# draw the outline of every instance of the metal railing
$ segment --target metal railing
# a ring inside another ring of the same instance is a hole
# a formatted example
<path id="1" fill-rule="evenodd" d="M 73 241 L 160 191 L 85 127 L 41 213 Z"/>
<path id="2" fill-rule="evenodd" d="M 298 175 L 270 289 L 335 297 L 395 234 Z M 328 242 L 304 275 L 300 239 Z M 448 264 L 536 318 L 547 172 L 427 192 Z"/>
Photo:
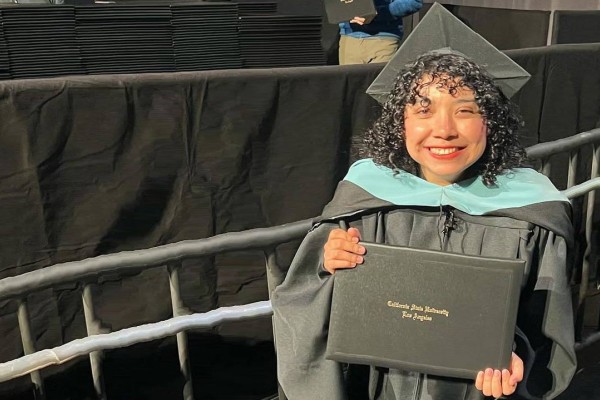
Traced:
<path id="1" fill-rule="evenodd" d="M 278 245 L 303 238 L 312 225 L 310 219 L 275 227 L 228 233 L 205 239 L 185 241 L 144 250 L 124 252 L 56 265 L 21 275 L 0 280 L 0 300 L 11 298 L 19 299 L 18 318 L 25 356 L 0 364 L 0 383 L 29 373 L 38 398 L 44 398 L 44 386 L 39 370 L 50 365 L 61 364 L 76 357 L 89 355 L 95 392 L 99 399 L 106 399 L 102 367 L 102 351 L 175 335 L 177 339 L 180 369 L 185 381 L 182 397 L 187 400 L 193 399 L 192 379 L 189 361 L 186 330 L 209 327 L 225 321 L 242 319 L 268 315 L 272 312 L 270 302 L 265 301 L 239 306 L 223 308 L 200 314 L 189 314 L 183 305 L 179 287 L 179 271 L 183 260 L 239 250 L 259 249 L 264 252 L 266 262 L 269 291 L 283 281 L 285 273 L 277 264 L 275 250 Z M 163 321 L 133 327 L 110 333 L 101 333 L 95 315 L 91 286 L 100 275 L 115 271 L 124 272 L 139 271 L 164 265 L 168 266 L 173 317 Z M 29 293 L 69 282 L 83 282 L 82 299 L 88 336 L 51 349 L 36 351 L 30 329 L 26 298 Z M 529 158 L 542 160 L 541 171 L 549 174 L 551 170 L 551 157 L 558 153 L 570 152 L 568 188 L 564 192 L 570 199 L 587 195 L 586 224 L 586 262 L 581 269 L 581 280 L 587 283 L 589 277 L 594 191 L 600 189 L 599 165 L 600 129 L 553 142 L 532 146 L 527 151 Z M 591 145 L 593 153 L 590 180 L 575 186 L 579 149 Z M 580 305 L 586 299 L 580 292 Z M 587 286 L 581 285 L 584 295 Z"/>
<path id="2" fill-rule="evenodd" d="M 527 154 L 530 159 L 537 160 L 541 162 L 540 172 L 547 176 L 551 175 L 554 156 L 561 154 L 569 154 L 567 188 L 574 186 L 576 181 L 579 163 L 580 151 L 588 146 L 592 146 L 592 162 L 590 174 L 585 180 L 592 179 L 599 176 L 600 160 L 600 128 L 580 133 L 569 137 L 549 142 L 537 144 L 527 148 Z"/>
<path id="3" fill-rule="evenodd" d="M 575 266 L 574 272 L 579 279 L 577 301 L 576 305 L 577 312 L 576 319 L 576 338 L 580 346 L 599 339 L 595 333 L 592 337 L 582 338 L 582 333 L 584 322 L 585 302 L 592 286 L 597 290 L 599 285 L 598 281 L 590 282 L 591 265 L 599 263 L 598 249 L 593 249 L 593 230 L 600 227 L 594 227 L 594 210 L 596 203 L 596 192 L 600 185 L 600 128 L 580 133 L 573 136 L 532 146 L 527 149 L 527 154 L 530 159 L 541 161 L 539 171 L 547 176 L 551 176 L 556 156 L 563 154 L 568 154 L 568 167 L 566 188 L 563 192 L 571 199 L 582 196 L 588 193 L 584 200 L 580 215 L 574 215 L 575 219 L 579 218 L 583 231 L 583 240 L 579 240 L 578 244 L 582 246 L 581 265 Z M 580 170 L 581 164 L 580 160 L 582 151 L 592 152 L 590 165 L 584 165 L 585 171 Z M 575 186 L 577 179 L 586 181 L 585 183 Z"/>
<path id="4" fill-rule="evenodd" d="M 0 383 L 30 373 L 37 400 L 45 398 L 44 387 L 39 370 L 52 364 L 61 364 L 78 356 L 89 354 L 94 387 L 98 399 L 107 399 L 102 371 L 102 351 L 131 345 L 137 343 L 176 335 L 180 367 L 184 380 L 183 399 L 193 400 L 192 378 L 189 362 L 186 330 L 212 326 L 224 321 L 251 318 L 272 313 L 269 301 L 218 309 L 202 314 L 188 314 L 182 304 L 178 275 L 182 260 L 218 254 L 236 250 L 261 249 L 265 255 L 270 285 L 278 285 L 283 279 L 284 273 L 276 263 L 275 250 L 278 245 L 303 238 L 312 225 L 311 219 L 269 228 L 261 228 L 223 234 L 204 239 L 184 241 L 144 250 L 131 251 L 105 255 L 74 262 L 68 262 L 0 280 L 0 299 L 19 298 L 18 321 L 25 355 L 21 358 L 0 364 Z M 100 275 L 115 271 L 124 272 L 138 271 L 168 265 L 173 318 L 160 322 L 138 326 L 109 333 L 101 333 L 95 315 L 91 286 Z M 61 346 L 36 352 L 30 328 L 26 297 L 30 293 L 68 282 L 84 282 L 82 300 L 88 337 L 75 340 Z"/>

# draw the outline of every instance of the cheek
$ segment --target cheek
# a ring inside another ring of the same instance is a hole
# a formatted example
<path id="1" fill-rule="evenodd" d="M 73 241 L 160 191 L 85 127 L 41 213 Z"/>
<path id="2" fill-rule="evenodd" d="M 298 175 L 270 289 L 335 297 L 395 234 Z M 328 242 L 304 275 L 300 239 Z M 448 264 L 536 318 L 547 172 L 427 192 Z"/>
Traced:
<path id="1" fill-rule="evenodd" d="M 487 142 L 487 127 L 484 121 L 476 127 L 473 132 L 472 141 L 475 146 L 477 150 L 477 154 L 476 157 L 477 159 L 482 156 L 486 148 Z"/>
<path id="2" fill-rule="evenodd" d="M 407 145 L 411 144 L 416 145 L 420 142 L 424 140 L 428 135 L 429 129 L 426 123 L 422 121 L 412 121 L 405 121 L 405 140 Z"/>
<path id="3" fill-rule="evenodd" d="M 479 126 L 478 129 L 479 133 L 478 134 L 479 140 L 482 144 L 484 148 L 486 146 L 487 138 L 487 125 L 484 120 Z"/>
<path id="4" fill-rule="evenodd" d="M 480 144 L 485 147 L 485 145 L 487 138 L 487 127 L 484 121 L 469 121 L 464 125 L 462 130 L 463 134 L 470 143 L 478 145 Z"/>

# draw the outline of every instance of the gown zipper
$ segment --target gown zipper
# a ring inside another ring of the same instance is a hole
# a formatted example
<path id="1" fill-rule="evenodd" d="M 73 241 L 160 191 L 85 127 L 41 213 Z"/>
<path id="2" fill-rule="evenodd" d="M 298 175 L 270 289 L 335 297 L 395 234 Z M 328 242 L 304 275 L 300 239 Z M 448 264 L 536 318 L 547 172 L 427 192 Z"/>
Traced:
<path id="1" fill-rule="evenodd" d="M 454 214 L 454 208 L 450 206 L 443 206 L 443 212 L 445 216 L 443 226 L 442 232 L 443 236 L 442 243 L 442 251 L 447 251 L 448 242 L 452 230 L 454 230 L 456 224 Z"/>

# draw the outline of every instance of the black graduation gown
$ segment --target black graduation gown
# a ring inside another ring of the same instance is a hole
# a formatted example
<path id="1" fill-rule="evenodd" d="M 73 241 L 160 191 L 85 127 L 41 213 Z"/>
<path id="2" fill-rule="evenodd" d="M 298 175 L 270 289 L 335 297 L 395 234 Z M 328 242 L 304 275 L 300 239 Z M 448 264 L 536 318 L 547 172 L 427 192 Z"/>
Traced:
<path id="1" fill-rule="evenodd" d="M 355 164 L 344 181 L 340 183 L 333 199 L 324 209 L 322 216 L 303 241 L 283 283 L 273 292 L 274 327 L 278 364 L 278 379 L 288 399 L 461 400 L 484 399 L 483 395 L 474 386 L 474 381 L 419 374 L 415 372 L 345 365 L 325 359 L 332 288 L 335 277 L 326 272 L 322 265 L 323 247 L 331 230 L 339 226 L 340 219 L 359 229 L 363 240 L 412 247 L 495 257 L 511 257 L 527 260 L 519 308 L 514 350 L 525 363 L 525 379 L 517 386 L 517 393 L 509 398 L 553 399 L 567 387 L 575 371 L 576 363 L 573 334 L 573 317 L 566 256 L 571 243 L 570 205 L 544 177 L 531 170 L 515 174 L 510 185 L 498 184 L 508 190 L 489 202 L 487 190 L 470 183 L 454 185 L 458 192 L 443 189 L 448 194 L 439 195 L 435 188 L 413 176 L 393 188 L 394 193 L 414 191 L 403 198 L 392 198 L 371 184 L 379 179 L 379 172 L 370 165 Z M 518 190 L 522 192 L 523 186 L 513 184 L 516 179 L 532 191 L 524 201 L 505 198 Z M 388 175 L 380 179 L 389 187 L 390 171 L 381 170 Z M 352 171 L 368 169 L 358 180 Z M 496 209 L 488 205 L 497 203 L 504 207 Z M 435 191 L 420 196 L 414 194 L 426 192 L 431 188 Z M 464 197 L 448 200 L 443 197 Z M 483 208 L 477 206 L 488 201 Z"/>

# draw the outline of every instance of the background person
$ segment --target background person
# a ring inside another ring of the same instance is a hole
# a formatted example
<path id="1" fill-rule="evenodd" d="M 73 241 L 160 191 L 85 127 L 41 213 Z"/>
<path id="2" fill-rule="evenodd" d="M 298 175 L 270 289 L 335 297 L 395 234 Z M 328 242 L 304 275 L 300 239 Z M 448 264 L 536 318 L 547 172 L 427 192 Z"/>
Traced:
<path id="1" fill-rule="evenodd" d="M 403 26 L 402 17 L 412 14 L 420 10 L 423 5 L 422 0 L 373 0 L 377 11 L 376 17 L 370 21 L 366 21 L 365 18 L 357 17 L 348 22 L 340 23 L 339 64 L 359 64 L 388 62 L 398 49 L 400 41 L 403 36 Z"/>

